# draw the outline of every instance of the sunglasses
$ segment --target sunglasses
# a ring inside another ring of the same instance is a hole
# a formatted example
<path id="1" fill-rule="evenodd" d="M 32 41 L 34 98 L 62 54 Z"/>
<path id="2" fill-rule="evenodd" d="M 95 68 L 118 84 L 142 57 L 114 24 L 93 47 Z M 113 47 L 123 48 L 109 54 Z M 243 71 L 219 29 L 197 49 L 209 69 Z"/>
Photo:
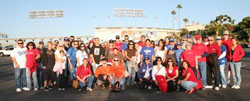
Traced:
<path id="1" fill-rule="evenodd" d="M 60 46 L 58 47 L 62 47 L 64 46 Z"/>
<path id="2" fill-rule="evenodd" d="M 170 62 L 174 62 L 172 61 L 167 61 Z"/>
<path id="3" fill-rule="evenodd" d="M 34 46 L 32 45 L 27 45 L 30 46 Z"/>
<path id="4" fill-rule="evenodd" d="M 157 60 L 157 62 L 161 62 L 161 60 Z"/>
<path id="5" fill-rule="evenodd" d="M 83 47 L 85 48 L 85 46 L 80 46 Z"/>
<path id="6" fill-rule="evenodd" d="M 207 40 L 210 41 L 214 41 L 212 40 Z"/>
<path id="7" fill-rule="evenodd" d="M 79 44 L 75 44 L 73 45 L 77 45 Z"/>
<path id="8" fill-rule="evenodd" d="M 17 43 L 20 44 L 24 44 L 22 43 Z"/>
<path id="9" fill-rule="evenodd" d="M 120 60 L 113 60 L 117 62 L 118 61 Z"/>

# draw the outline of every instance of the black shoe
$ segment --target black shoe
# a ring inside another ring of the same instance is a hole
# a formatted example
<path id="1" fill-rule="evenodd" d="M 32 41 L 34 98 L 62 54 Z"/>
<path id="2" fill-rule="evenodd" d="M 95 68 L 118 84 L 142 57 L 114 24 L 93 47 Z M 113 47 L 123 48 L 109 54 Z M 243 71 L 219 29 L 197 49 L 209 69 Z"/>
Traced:
<path id="1" fill-rule="evenodd" d="M 44 87 L 44 91 L 49 91 L 49 88 L 48 87 Z"/>

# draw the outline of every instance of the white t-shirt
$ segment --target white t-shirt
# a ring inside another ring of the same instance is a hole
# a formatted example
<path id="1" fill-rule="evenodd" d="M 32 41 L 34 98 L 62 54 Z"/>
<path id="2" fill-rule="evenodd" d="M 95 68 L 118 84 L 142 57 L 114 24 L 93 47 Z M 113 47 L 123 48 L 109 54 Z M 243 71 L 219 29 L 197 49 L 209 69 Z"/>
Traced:
<path id="1" fill-rule="evenodd" d="M 62 59 L 65 60 L 63 64 L 63 65 L 62 69 L 66 69 L 66 60 L 67 62 L 66 58 L 67 60 L 66 54 L 67 56 L 67 52 L 65 50 L 64 53 L 66 55 L 63 56 L 61 55 L 59 50 L 56 50 L 54 54 L 58 56 L 57 57 L 58 59 Z"/>
<path id="2" fill-rule="evenodd" d="M 157 75 L 161 75 L 165 77 L 166 77 L 166 70 L 164 66 L 161 66 L 160 70 L 157 69 L 157 65 L 155 65 L 154 67 L 153 65 L 152 72 L 152 78 L 155 82 L 156 78 L 154 77 Z M 158 73 L 158 71 L 159 71 L 159 72 Z"/>
<path id="3" fill-rule="evenodd" d="M 163 59 L 165 51 L 166 51 L 166 48 L 163 49 L 165 50 L 161 50 L 157 47 L 156 46 L 155 52 L 155 54 L 156 52 L 155 57 L 161 57 L 161 59 Z"/>
<path id="4" fill-rule="evenodd" d="M 78 50 L 76 53 L 76 58 L 79 58 L 80 64 L 81 66 L 83 63 L 83 61 L 81 61 L 85 58 L 88 58 L 88 53 L 87 55 L 86 51 L 84 51 Z M 79 66 L 78 64 L 77 66 Z"/>
<path id="5" fill-rule="evenodd" d="M 19 68 L 26 68 L 26 54 L 27 48 L 23 47 L 24 48 L 17 47 L 12 51 L 10 56 L 15 58 L 17 63 L 19 66 Z M 13 62 L 14 67 L 16 67 L 14 63 Z"/>

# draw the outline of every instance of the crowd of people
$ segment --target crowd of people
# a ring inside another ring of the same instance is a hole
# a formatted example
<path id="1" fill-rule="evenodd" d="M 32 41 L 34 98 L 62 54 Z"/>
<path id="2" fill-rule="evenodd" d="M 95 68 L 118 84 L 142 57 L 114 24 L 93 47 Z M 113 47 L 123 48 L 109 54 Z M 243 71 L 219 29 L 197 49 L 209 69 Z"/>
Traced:
<path id="1" fill-rule="evenodd" d="M 57 40 L 52 42 L 48 41 L 46 45 L 41 40 L 37 47 L 34 42 L 28 42 L 25 47 L 22 39 L 18 39 L 16 48 L 12 51 L 11 56 L 13 63 L 15 74 L 16 88 L 16 92 L 27 91 L 31 91 L 33 88 L 35 92 L 40 89 L 46 91 L 57 88 L 60 91 L 65 91 L 66 88 L 72 87 L 76 88 L 80 91 L 84 89 L 92 91 L 94 87 L 100 86 L 102 89 L 106 89 L 113 91 L 124 91 L 127 86 L 137 87 L 140 89 L 155 89 L 156 92 L 164 92 L 185 91 L 190 94 L 199 89 L 213 89 L 218 90 L 221 88 L 227 88 L 230 81 L 231 75 L 233 79 L 233 86 L 230 88 L 240 89 L 241 81 L 241 76 L 240 72 L 241 68 L 241 60 L 244 55 L 244 51 L 236 38 L 230 38 L 230 34 L 229 31 L 225 31 L 221 36 L 213 37 L 207 35 L 203 37 L 199 34 L 193 36 L 188 35 L 180 40 L 178 40 L 173 36 L 160 39 L 156 45 L 154 40 L 146 39 L 148 38 L 142 34 L 140 41 L 129 40 L 129 36 L 125 35 L 123 41 L 118 34 L 115 39 L 100 43 L 100 38 L 94 38 L 87 42 L 83 42 L 80 38 L 76 39 L 72 36 L 64 38 L 64 42 L 61 43 Z"/>

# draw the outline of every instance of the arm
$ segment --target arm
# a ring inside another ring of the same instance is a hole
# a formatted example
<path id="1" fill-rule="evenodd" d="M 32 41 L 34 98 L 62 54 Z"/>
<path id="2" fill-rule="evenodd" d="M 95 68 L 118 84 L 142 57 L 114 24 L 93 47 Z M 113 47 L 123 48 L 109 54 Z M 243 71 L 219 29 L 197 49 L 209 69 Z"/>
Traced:
<path id="1" fill-rule="evenodd" d="M 226 56 L 226 51 L 222 52 L 222 53 L 219 57 L 218 59 L 220 59 Z"/>
<path id="2" fill-rule="evenodd" d="M 132 59 L 127 56 L 127 51 L 124 51 L 124 56 L 129 60 L 130 60 Z"/>
<path id="3" fill-rule="evenodd" d="M 17 62 L 15 57 L 11 57 L 12 60 L 16 68 L 19 68 L 19 64 Z"/>
<path id="4" fill-rule="evenodd" d="M 175 80 L 179 75 L 179 73 L 178 68 L 176 71 L 176 75 L 172 78 L 171 79 L 171 80 Z"/>

